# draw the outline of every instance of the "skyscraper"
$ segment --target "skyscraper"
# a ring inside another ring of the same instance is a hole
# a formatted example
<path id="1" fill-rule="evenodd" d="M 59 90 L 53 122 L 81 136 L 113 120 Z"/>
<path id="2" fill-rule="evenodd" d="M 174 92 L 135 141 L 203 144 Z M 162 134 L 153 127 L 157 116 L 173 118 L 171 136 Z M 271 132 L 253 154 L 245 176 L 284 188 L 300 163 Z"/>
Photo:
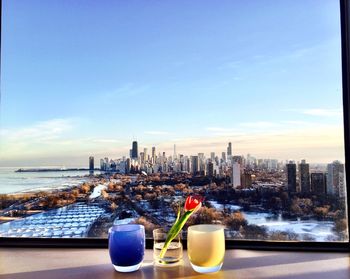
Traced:
<path id="1" fill-rule="evenodd" d="M 131 162 L 130 158 L 127 158 L 125 162 L 125 172 L 126 174 L 130 173 L 131 169 Z"/>
<path id="2" fill-rule="evenodd" d="M 106 169 L 105 163 L 104 159 L 100 159 L 100 169 L 101 171 L 105 171 Z"/>
<path id="3" fill-rule="evenodd" d="M 156 148 L 154 147 L 152 147 L 152 163 L 155 163 L 156 159 Z"/>
<path id="4" fill-rule="evenodd" d="M 296 165 L 294 162 L 290 161 L 287 165 L 286 163 L 287 171 L 287 181 L 288 191 L 292 193 L 296 192 Z"/>
<path id="5" fill-rule="evenodd" d="M 233 188 L 235 188 L 239 186 L 241 186 L 241 173 L 240 164 L 236 162 L 235 161 L 232 165 L 232 184 Z"/>
<path id="6" fill-rule="evenodd" d="M 228 144 L 227 151 L 227 153 L 228 159 L 231 155 L 232 157 L 232 144 L 230 141 Z"/>
<path id="7" fill-rule="evenodd" d="M 95 157 L 91 156 L 89 158 L 89 169 L 90 173 L 93 172 L 94 172 L 94 158 Z"/>
<path id="8" fill-rule="evenodd" d="M 326 193 L 325 175 L 322 173 L 311 173 L 311 189 L 313 193 L 319 196 L 324 196 Z"/>
<path id="9" fill-rule="evenodd" d="M 176 146 L 176 144 L 174 144 L 174 149 L 173 158 L 174 160 L 177 159 Z"/>
<path id="10" fill-rule="evenodd" d="M 191 172 L 194 176 L 195 175 L 199 172 L 199 160 L 198 156 L 191 156 Z"/>
<path id="11" fill-rule="evenodd" d="M 205 160 L 204 153 L 198 153 L 199 167 L 199 171 L 201 175 L 204 175 L 205 171 Z"/>
<path id="12" fill-rule="evenodd" d="M 210 155 L 211 161 L 214 161 L 215 159 L 215 152 L 211 152 Z"/>
<path id="13" fill-rule="evenodd" d="M 208 164 L 207 168 L 208 166 L 207 174 L 209 177 L 213 177 L 214 175 L 214 166 L 212 162 L 210 161 L 209 160 Z"/>
<path id="14" fill-rule="evenodd" d="M 222 152 L 222 159 L 225 163 L 226 161 L 226 153 L 224 152 Z"/>
<path id="15" fill-rule="evenodd" d="M 146 161 L 147 160 L 148 150 L 147 148 L 144 148 L 144 161 Z"/>
<path id="16" fill-rule="evenodd" d="M 138 145 L 137 141 L 133 141 L 132 144 L 132 150 L 131 159 L 135 159 L 135 161 L 138 157 Z"/>
<path id="17" fill-rule="evenodd" d="M 309 168 L 309 164 L 306 163 L 303 159 L 299 165 L 299 176 L 300 188 L 302 193 L 310 193 L 310 179 Z"/>
<path id="18" fill-rule="evenodd" d="M 345 183 L 344 168 L 344 164 L 342 164 L 338 161 L 334 161 L 332 164 L 328 164 L 327 167 L 327 173 L 328 171 L 327 178 L 327 194 L 333 195 L 339 197 L 344 197 L 345 195 Z"/>

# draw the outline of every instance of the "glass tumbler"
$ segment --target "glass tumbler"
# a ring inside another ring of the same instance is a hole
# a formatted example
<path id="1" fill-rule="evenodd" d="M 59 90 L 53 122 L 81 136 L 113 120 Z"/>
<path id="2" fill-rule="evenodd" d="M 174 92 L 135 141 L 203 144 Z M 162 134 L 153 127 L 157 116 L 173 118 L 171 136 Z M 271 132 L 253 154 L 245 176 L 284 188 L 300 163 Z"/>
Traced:
<path id="1" fill-rule="evenodd" d="M 165 243 L 168 231 L 164 229 L 160 228 L 161 229 L 157 229 L 153 230 L 153 237 L 154 241 L 153 250 L 153 255 L 154 261 L 156 265 L 164 265 L 175 264 L 179 262 L 182 258 L 183 253 L 183 249 L 181 241 L 181 230 L 180 232 L 171 242 L 165 254 L 161 259 L 160 255 L 161 251 Z"/>
<path id="2" fill-rule="evenodd" d="M 224 258 L 225 252 L 225 241 L 224 228 L 219 225 L 196 225 L 188 227 L 187 244 L 187 249 L 189 258 L 191 265 L 196 272 L 203 273 L 207 273 L 216 272 L 220 270 L 222 266 Z"/>
<path id="3" fill-rule="evenodd" d="M 115 269 L 120 272 L 130 272 L 138 270 L 142 264 L 144 256 L 145 248 L 145 230 L 143 225 L 135 224 L 127 224 L 125 225 L 116 225 L 110 228 L 108 237 L 109 241 L 109 252 L 112 263 Z"/>

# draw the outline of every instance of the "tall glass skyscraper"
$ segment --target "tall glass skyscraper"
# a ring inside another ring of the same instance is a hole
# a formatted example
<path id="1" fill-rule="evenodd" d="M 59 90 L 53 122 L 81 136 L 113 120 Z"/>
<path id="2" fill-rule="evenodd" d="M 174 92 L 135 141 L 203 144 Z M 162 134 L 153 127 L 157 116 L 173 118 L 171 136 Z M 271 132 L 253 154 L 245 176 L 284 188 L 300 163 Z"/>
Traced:
<path id="1" fill-rule="evenodd" d="M 132 150 L 131 154 L 132 152 L 131 157 L 133 159 L 137 159 L 138 157 L 138 145 L 137 141 L 133 141 L 132 144 Z"/>

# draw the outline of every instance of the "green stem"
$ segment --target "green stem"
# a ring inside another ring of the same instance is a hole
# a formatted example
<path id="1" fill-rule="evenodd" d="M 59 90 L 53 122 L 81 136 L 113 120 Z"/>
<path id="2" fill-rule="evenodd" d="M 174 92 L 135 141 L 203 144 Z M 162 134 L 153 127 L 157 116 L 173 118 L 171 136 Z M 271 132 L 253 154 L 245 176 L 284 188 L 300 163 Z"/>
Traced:
<path id="1" fill-rule="evenodd" d="M 183 227 L 188 219 L 191 215 L 193 213 L 193 209 L 192 211 L 186 211 L 184 215 L 180 218 L 174 224 L 169 231 L 163 247 L 160 253 L 159 257 L 162 258 L 164 257 L 167 250 L 172 240 L 176 237 Z"/>

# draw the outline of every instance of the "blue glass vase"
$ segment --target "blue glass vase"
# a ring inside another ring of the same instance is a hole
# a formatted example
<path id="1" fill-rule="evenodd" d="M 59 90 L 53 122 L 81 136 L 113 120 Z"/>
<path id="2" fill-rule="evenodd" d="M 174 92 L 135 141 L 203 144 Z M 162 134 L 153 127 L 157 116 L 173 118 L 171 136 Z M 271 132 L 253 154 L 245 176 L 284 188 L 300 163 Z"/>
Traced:
<path id="1" fill-rule="evenodd" d="M 111 260 L 114 267 L 117 271 L 122 272 L 130 272 L 138 270 L 142 264 L 144 256 L 145 248 L 145 230 L 143 225 L 135 224 L 129 224 L 125 225 L 115 225 L 109 229 L 109 251 Z"/>

